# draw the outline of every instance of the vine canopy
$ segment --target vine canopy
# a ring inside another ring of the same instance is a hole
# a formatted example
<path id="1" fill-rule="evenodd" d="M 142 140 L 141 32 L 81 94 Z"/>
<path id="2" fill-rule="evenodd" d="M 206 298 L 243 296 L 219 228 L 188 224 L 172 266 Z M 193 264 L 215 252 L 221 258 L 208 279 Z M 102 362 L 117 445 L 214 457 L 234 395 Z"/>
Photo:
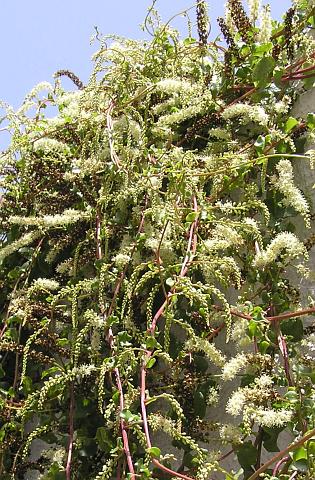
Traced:
<path id="1" fill-rule="evenodd" d="M 187 19 L 187 33 L 182 36 L 170 24 L 162 22 L 153 4 L 143 24 L 150 40 L 138 41 L 95 33 L 94 70 L 86 86 L 69 70 L 57 71 L 54 84 L 43 82 L 34 88 L 17 111 L 4 104 L 3 126 L 11 133 L 11 145 L 0 156 L 1 220 L 0 243 L 0 357 L 0 476 L 3 480 L 35 478 L 44 480 L 169 479 L 251 479 L 313 479 L 315 474 L 314 452 L 314 354 L 313 299 L 303 300 L 289 278 L 313 278 L 307 260 L 313 244 L 313 210 L 310 194 L 294 181 L 297 163 L 313 168 L 315 151 L 306 146 L 314 141 L 315 117 L 312 111 L 302 119 L 291 113 L 294 102 L 313 87 L 315 69 L 313 36 L 315 1 L 295 1 L 279 23 L 271 18 L 269 5 L 261 5 L 259 0 L 228 0 L 224 18 L 218 19 L 222 37 L 210 39 L 210 22 L 204 0 L 181 14 Z M 74 82 L 74 90 L 64 90 L 61 79 L 66 75 Z M 237 458 L 233 472 L 225 462 L 234 454 Z M 38 438 L 45 442 L 40 454 L 34 455 Z M 287 444 L 277 443 L 280 432 L 286 432 Z M 191 21 L 196 8 L 196 27 Z"/>

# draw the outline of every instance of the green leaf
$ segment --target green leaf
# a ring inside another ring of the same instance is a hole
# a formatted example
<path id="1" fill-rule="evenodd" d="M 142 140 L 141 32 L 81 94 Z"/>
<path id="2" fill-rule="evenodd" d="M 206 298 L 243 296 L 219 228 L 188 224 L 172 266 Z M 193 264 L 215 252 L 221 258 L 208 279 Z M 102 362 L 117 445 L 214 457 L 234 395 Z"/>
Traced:
<path id="1" fill-rule="evenodd" d="M 161 450 L 157 447 L 151 447 L 146 450 L 148 454 L 149 454 L 154 458 L 159 458 L 161 455 Z"/>
<path id="2" fill-rule="evenodd" d="M 58 367 L 52 367 L 48 369 L 43 371 L 41 375 L 41 377 L 42 379 L 48 376 L 52 376 L 53 373 L 60 372 L 60 368 Z"/>
<path id="3" fill-rule="evenodd" d="M 263 154 L 263 150 L 264 150 L 266 144 L 266 140 L 264 136 L 260 135 L 259 135 L 254 145 L 258 154 L 261 155 Z"/>
<path id="4" fill-rule="evenodd" d="M 132 345 L 131 341 L 132 339 L 132 338 L 126 331 L 122 331 L 117 334 L 118 341 L 120 346 L 123 347 L 127 347 Z"/>
<path id="5" fill-rule="evenodd" d="M 52 464 L 46 477 L 44 477 L 48 480 L 64 480 L 66 479 L 66 475 L 64 469 L 61 467 L 56 463 L 56 462 Z"/>
<path id="6" fill-rule="evenodd" d="M 197 390 L 194 395 L 193 405 L 195 414 L 201 418 L 204 418 L 206 413 L 206 409 L 207 407 L 204 395 L 202 391 L 198 390 Z"/>
<path id="7" fill-rule="evenodd" d="M 281 330 L 283 334 L 291 337 L 293 342 L 296 342 L 301 341 L 304 335 L 304 329 L 302 320 L 299 318 L 292 318 L 285 321 L 281 322 Z"/>
<path id="8" fill-rule="evenodd" d="M 279 450 L 277 443 L 279 435 L 283 429 L 281 428 L 275 428 L 263 427 L 263 444 L 265 449 L 269 452 L 278 452 Z"/>
<path id="9" fill-rule="evenodd" d="M 278 88 L 282 89 L 283 87 L 283 85 L 282 78 L 285 73 L 285 72 L 284 68 L 280 68 L 277 66 L 274 70 L 273 75 L 273 79 L 274 83 Z"/>
<path id="10" fill-rule="evenodd" d="M 119 403 L 120 395 L 118 390 L 117 390 L 113 393 L 112 398 L 112 399 L 115 405 L 119 405 Z"/>
<path id="11" fill-rule="evenodd" d="M 248 324 L 248 332 L 250 337 L 252 338 L 256 336 L 260 333 L 260 327 L 258 322 L 254 320 L 250 320 Z"/>
<path id="12" fill-rule="evenodd" d="M 258 63 L 255 65 L 252 76 L 255 85 L 260 87 L 264 86 L 270 82 L 272 77 L 274 66 L 275 68 L 275 60 L 270 56 L 266 57 L 264 57 L 260 59 Z"/>
<path id="13" fill-rule="evenodd" d="M 126 409 L 122 411 L 121 410 L 120 417 L 121 418 L 129 424 L 133 423 L 137 423 L 141 421 L 141 416 L 136 414 L 134 414 L 129 410 Z"/>
<path id="14" fill-rule="evenodd" d="M 290 402 L 291 403 L 295 404 L 299 403 L 299 396 L 298 392 L 293 388 L 295 387 L 290 387 L 288 391 L 284 394 L 284 398 Z"/>
<path id="15" fill-rule="evenodd" d="M 168 277 L 165 282 L 166 284 L 167 285 L 172 288 L 174 286 L 175 282 L 175 281 L 172 277 Z"/>
<path id="16" fill-rule="evenodd" d="M 284 127 L 285 133 L 288 133 L 299 123 L 298 120 L 293 117 L 289 117 L 286 122 Z"/>
<path id="17" fill-rule="evenodd" d="M 187 215 L 185 220 L 186 222 L 190 222 L 190 223 L 196 220 L 197 217 L 198 219 L 199 212 L 198 212 L 192 211 L 194 212 L 191 212 Z"/>
<path id="18" fill-rule="evenodd" d="M 272 41 L 267 43 L 255 45 L 253 51 L 253 55 L 256 56 L 260 57 L 269 52 L 273 49 L 273 45 Z"/>
<path id="19" fill-rule="evenodd" d="M 194 364 L 197 370 L 201 372 L 201 373 L 205 373 L 208 369 L 209 367 L 209 363 L 206 358 L 200 355 L 195 354 L 194 357 Z"/>
<path id="20" fill-rule="evenodd" d="M 156 358 L 152 357 L 151 357 L 146 364 L 146 368 L 149 369 L 153 367 L 156 362 Z"/>
<path id="21" fill-rule="evenodd" d="M 268 341 L 264 340 L 263 341 L 259 343 L 259 349 L 260 353 L 265 354 L 270 346 L 270 343 Z"/>
<path id="22" fill-rule="evenodd" d="M 307 115 L 307 119 L 306 123 L 307 127 L 313 130 L 314 128 L 315 130 L 315 114 L 313 113 L 308 113 Z"/>
<path id="23" fill-rule="evenodd" d="M 246 442 L 241 446 L 237 449 L 237 454 L 238 460 L 241 466 L 246 470 L 250 467 L 256 463 L 257 457 L 257 450 L 254 446 L 249 440 L 248 442 Z"/>
<path id="24" fill-rule="evenodd" d="M 99 427 L 97 430 L 95 438 L 98 444 L 100 449 L 108 453 L 109 453 L 113 445 L 113 444 L 110 438 L 108 429 L 104 427 Z"/>
<path id="25" fill-rule="evenodd" d="M 160 347 L 160 345 L 157 341 L 153 336 L 149 336 L 145 341 L 145 345 L 148 350 L 152 350 L 158 347 Z"/>
<path id="26" fill-rule="evenodd" d="M 197 40 L 191 37 L 188 37 L 183 40 L 183 44 L 186 46 L 190 46 L 191 45 L 196 44 L 197 41 L 195 41 Z"/>
<path id="27" fill-rule="evenodd" d="M 302 459 L 307 459 L 308 455 L 307 454 L 307 449 L 303 446 L 300 447 L 293 451 L 292 457 L 294 461 L 295 461 Z"/>
<path id="28" fill-rule="evenodd" d="M 109 316 L 106 320 L 106 325 L 107 327 L 111 327 L 112 325 L 120 323 L 119 322 L 119 318 L 116 316 L 113 315 Z"/>
<path id="29" fill-rule="evenodd" d="M 307 473 L 309 470 L 308 463 L 307 459 L 303 458 L 301 458 L 301 459 L 294 462 L 293 464 L 295 468 L 298 472 Z"/>

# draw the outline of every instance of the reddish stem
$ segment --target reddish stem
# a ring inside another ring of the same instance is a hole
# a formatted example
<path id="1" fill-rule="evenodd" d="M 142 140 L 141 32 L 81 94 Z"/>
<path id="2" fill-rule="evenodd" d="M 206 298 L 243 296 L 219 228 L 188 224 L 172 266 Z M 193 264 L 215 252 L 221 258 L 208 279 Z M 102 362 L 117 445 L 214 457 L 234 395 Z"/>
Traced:
<path id="1" fill-rule="evenodd" d="M 286 78 L 280 80 L 283 82 L 294 80 L 301 80 L 309 78 L 314 78 L 315 76 L 315 71 L 313 74 L 303 75 L 293 75 L 289 77 L 284 77 Z"/>
<path id="2" fill-rule="evenodd" d="M 129 446 L 129 442 L 124 420 L 120 417 L 120 424 L 123 442 L 124 452 L 126 457 L 131 479 L 132 480 L 136 480 L 135 472 Z M 123 411 L 124 407 L 124 395 L 121 380 L 119 369 L 116 367 L 114 371 L 116 379 L 116 383 L 119 393 L 120 411 Z M 100 217 L 101 216 L 97 215 L 96 220 L 96 231 L 97 253 L 97 258 L 102 260 L 102 253 L 100 239 L 100 234 L 101 226 Z M 105 316 L 109 316 L 114 308 L 116 296 L 117 296 L 119 291 L 126 272 L 126 267 L 117 284 L 115 290 L 114 294 L 109 310 Z M 113 333 L 111 328 L 109 328 L 108 331 L 107 339 L 111 349 L 112 351 L 114 347 L 114 338 Z M 142 221 L 139 227 L 142 228 Z M 70 480 L 70 477 L 67 477 L 67 480 Z"/>
<path id="3" fill-rule="evenodd" d="M 74 410 L 75 406 L 74 395 L 74 387 L 73 382 L 71 382 L 70 387 L 70 397 L 69 418 L 69 437 L 68 450 L 66 468 L 66 480 L 71 480 L 71 467 L 73 450 L 74 434 Z"/>
<path id="4" fill-rule="evenodd" d="M 289 77 L 289 76 L 303 73 L 311 71 L 315 69 L 315 65 L 312 65 L 312 66 L 297 70 L 295 70 L 295 71 L 288 74 L 287 76 Z"/>
<path id="5" fill-rule="evenodd" d="M 254 87 L 252 88 L 241 96 L 236 99 L 224 107 L 223 106 L 222 111 L 226 110 L 224 109 L 226 108 L 240 102 L 251 95 L 257 91 L 257 87 Z"/>
<path id="6" fill-rule="evenodd" d="M 276 316 L 267 317 L 267 320 L 271 322 L 281 321 L 287 319 L 294 318 L 296 317 L 310 314 L 315 313 L 315 307 L 313 307 L 311 308 L 305 309 L 294 312 L 290 312 Z"/>
<path id="7" fill-rule="evenodd" d="M 132 480 L 136 479 L 133 463 L 131 455 L 129 446 L 129 442 L 124 420 L 121 417 L 120 421 L 120 425 L 122 434 L 124 450 L 126 457 L 129 470 Z M 116 382 L 119 393 L 120 403 L 120 411 L 122 412 L 124 408 L 124 398 L 119 369 L 115 367 L 114 373 L 115 371 Z M 112 339 L 112 332 L 109 332 L 109 333 Z"/>
<path id="8" fill-rule="evenodd" d="M 308 61 L 308 59 L 304 57 L 300 60 L 286 67 L 286 70 L 290 70 L 291 69 L 296 68 L 302 65 Z M 311 58 L 315 58 L 315 53 L 313 53 L 312 55 L 311 53 Z"/>
<path id="9" fill-rule="evenodd" d="M 155 459 L 153 459 L 153 464 L 162 470 L 173 476 L 176 476 L 177 478 L 181 478 L 184 480 L 193 480 L 192 478 L 178 472 L 176 472 L 168 468 Z"/>
<path id="10" fill-rule="evenodd" d="M 260 475 L 261 473 L 265 472 L 268 468 L 268 467 L 284 457 L 289 452 L 294 450 L 312 438 L 315 434 L 315 428 L 311 430 L 304 436 L 299 440 L 295 442 L 294 442 L 284 449 L 276 454 L 251 475 L 248 479 L 249 480 L 253 480 L 257 479 Z"/>
<path id="11" fill-rule="evenodd" d="M 117 476 L 116 480 L 121 480 L 121 463 L 119 460 L 117 467 Z"/>
<path id="12" fill-rule="evenodd" d="M 208 341 L 210 341 L 216 337 L 224 328 L 225 327 L 225 323 L 224 321 L 221 325 L 214 330 L 206 337 Z"/>
<path id="13" fill-rule="evenodd" d="M 183 261 L 179 277 L 184 277 L 188 270 L 191 261 L 190 256 L 190 252 L 193 256 L 195 254 L 197 246 L 197 236 L 196 232 L 198 221 L 196 218 L 192 223 L 190 227 L 188 244 L 187 248 L 186 255 Z M 168 303 L 169 298 L 173 295 L 175 288 L 174 286 L 168 294 L 167 299 L 163 303 L 153 318 L 150 329 L 150 333 L 153 335 L 154 334 L 157 322 L 162 315 Z M 198 207 L 196 197 L 193 198 L 194 210 L 196 214 L 198 211 Z"/>
<path id="14" fill-rule="evenodd" d="M 294 385 L 291 374 L 288 354 L 286 342 L 281 332 L 280 328 L 279 323 L 275 323 L 275 331 L 276 331 L 279 348 L 281 352 L 284 362 L 284 367 L 286 376 L 288 383 L 289 387 Z"/>
<path id="15" fill-rule="evenodd" d="M 315 313 L 315 307 L 305 309 L 294 312 L 290 312 L 275 316 L 272 316 L 266 317 L 266 320 L 270 322 L 280 322 L 280 321 L 288 319 Z M 253 319 L 251 315 L 231 309 L 230 311 L 231 315 L 241 318 L 249 320 L 249 321 Z M 223 308 L 217 305 L 213 305 L 213 308 L 219 311 L 224 311 Z"/>
<path id="16" fill-rule="evenodd" d="M 293 472 L 289 479 L 289 480 L 293 480 L 298 474 L 298 471 L 297 470 Z"/>
<path id="17" fill-rule="evenodd" d="M 106 316 L 109 317 L 112 313 L 114 309 L 116 301 L 116 299 L 120 290 L 128 268 L 128 263 L 127 263 L 119 278 L 115 287 L 115 288 L 112 300 L 108 311 Z M 145 200 L 145 204 L 140 223 L 137 233 L 138 235 L 142 231 L 144 223 L 144 212 L 147 205 L 147 197 Z M 134 253 L 136 248 L 136 244 L 134 244 L 130 256 L 132 257 Z"/>
<path id="18" fill-rule="evenodd" d="M 278 474 L 278 472 L 280 468 L 284 463 L 288 461 L 290 457 L 289 456 L 285 456 L 285 457 L 278 461 L 275 466 L 272 473 L 273 476 L 277 476 Z"/>
<path id="19" fill-rule="evenodd" d="M 152 444 L 149 431 L 146 407 L 146 365 L 153 352 L 149 350 L 147 350 L 145 358 L 141 367 L 140 376 L 140 401 L 143 424 L 144 431 L 146 439 L 147 448 L 151 448 Z M 196 232 L 198 223 L 197 217 L 192 223 L 189 230 L 189 236 L 186 255 L 183 261 L 179 277 L 184 277 L 188 270 L 191 261 L 191 257 L 195 254 L 197 247 L 197 236 Z M 168 299 L 174 294 L 175 287 L 173 287 L 169 293 L 166 299 L 158 310 L 153 319 L 149 330 L 152 336 L 154 335 L 157 323 L 160 318 L 163 314 L 165 309 L 168 304 Z M 166 467 L 154 458 L 152 461 L 155 466 L 173 476 L 187 480 L 193 480 L 192 478 L 172 470 Z M 197 215 L 198 207 L 196 198 L 194 195 L 193 200 L 194 210 Z"/>
<path id="20" fill-rule="evenodd" d="M 147 418 L 146 405 L 146 370 L 145 365 L 149 358 L 151 357 L 152 353 L 151 351 L 147 351 L 145 360 L 141 369 L 140 399 L 142 416 L 145 436 L 146 438 L 147 448 L 151 448 L 152 445 L 149 430 Z M 174 471 L 166 467 L 157 460 L 153 459 L 152 461 L 155 466 L 173 476 L 187 480 L 193 480 L 192 478 L 180 473 Z"/>

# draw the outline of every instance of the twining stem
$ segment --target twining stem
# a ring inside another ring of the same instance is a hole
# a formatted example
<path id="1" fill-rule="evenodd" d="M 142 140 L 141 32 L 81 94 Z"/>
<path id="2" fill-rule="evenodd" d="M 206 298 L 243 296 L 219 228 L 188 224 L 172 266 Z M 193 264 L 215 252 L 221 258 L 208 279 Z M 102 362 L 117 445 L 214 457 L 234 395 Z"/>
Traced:
<path id="1" fill-rule="evenodd" d="M 287 81 L 296 80 L 303 80 L 309 78 L 314 78 L 315 76 L 315 72 L 313 72 L 313 73 L 305 75 L 301 74 L 293 75 L 293 74 L 289 77 L 287 77 L 282 80 L 283 82 Z"/>
<path id="2" fill-rule="evenodd" d="M 121 417 L 120 422 L 120 426 L 122 435 L 124 452 L 126 457 L 130 475 L 131 480 L 136 480 L 135 472 L 129 446 L 129 442 L 124 420 Z M 124 397 L 120 374 L 119 369 L 116 367 L 114 370 L 116 380 L 116 384 L 119 392 L 120 411 L 123 411 L 124 407 Z M 96 219 L 96 233 L 97 257 L 100 261 L 102 258 L 102 254 L 100 238 L 101 225 L 100 216 L 98 212 Z M 116 298 L 121 287 L 124 277 L 124 275 L 120 277 L 120 278 L 116 286 L 113 299 L 108 312 L 106 316 L 105 311 L 104 314 L 105 317 L 110 315 L 114 307 Z M 114 345 L 114 340 L 113 333 L 111 327 L 108 330 L 107 338 L 110 348 L 113 349 Z M 70 478 L 67 477 L 67 480 L 70 480 Z M 124 270 L 125 275 L 126 270 Z"/>
<path id="3" fill-rule="evenodd" d="M 290 312 L 274 316 L 270 316 L 264 318 L 271 323 L 276 322 L 280 322 L 283 320 L 311 314 L 315 314 L 315 307 L 311 307 L 311 308 L 304 309 L 293 312 Z M 240 312 L 234 309 L 230 309 L 230 311 L 231 315 L 251 321 L 254 318 L 249 314 L 245 314 L 247 313 Z M 224 311 L 223 308 L 218 305 L 213 305 L 213 308 L 219 311 Z"/>
<path id="4" fill-rule="evenodd" d="M 147 350 L 141 369 L 140 376 L 140 401 L 144 432 L 146 438 L 147 448 L 151 448 L 152 445 L 149 430 L 146 407 L 146 365 L 153 352 L 149 350 Z M 185 257 L 183 261 L 179 277 L 184 277 L 188 270 L 192 257 L 195 253 L 197 248 L 197 232 L 198 220 L 196 214 L 196 218 L 192 223 L 189 230 L 189 235 L 186 253 Z M 153 335 L 154 335 L 157 323 L 163 314 L 166 307 L 167 307 L 169 298 L 174 294 L 175 285 L 168 294 L 166 299 L 153 317 L 149 331 Z M 185 480 L 193 480 L 192 478 L 180 473 L 174 471 L 166 467 L 156 459 L 152 459 L 152 462 L 155 466 L 173 476 Z M 193 199 L 194 210 L 197 215 L 198 212 L 198 205 L 195 195 Z"/>
<path id="5" fill-rule="evenodd" d="M 270 322 L 278 322 L 287 319 L 293 318 L 310 314 L 315 313 L 315 307 L 310 307 L 312 308 L 304 309 L 294 312 L 290 312 L 275 316 L 267 317 L 267 320 Z"/>
<path id="6" fill-rule="evenodd" d="M 275 330 L 277 337 L 279 348 L 283 357 L 284 365 L 285 372 L 289 387 L 294 385 L 291 374 L 288 354 L 286 342 L 282 334 L 280 329 L 279 322 L 275 322 L 274 324 Z"/>
<path id="7" fill-rule="evenodd" d="M 257 479 L 260 475 L 261 473 L 265 472 L 268 468 L 269 466 L 283 458 L 288 453 L 294 450 L 312 438 L 315 434 L 315 428 L 311 430 L 299 440 L 295 442 L 294 442 L 284 449 L 276 454 L 272 458 L 262 465 L 259 469 L 248 478 L 248 480 L 253 480 Z"/>
<path id="8" fill-rule="evenodd" d="M 292 75 L 296 75 L 311 71 L 315 70 L 315 65 L 312 65 L 312 66 L 297 70 L 296 70 L 292 72 L 285 76 L 287 77 L 284 78 L 288 77 L 288 78 L 292 76 Z"/>
<path id="9" fill-rule="evenodd" d="M 287 462 L 290 458 L 289 456 L 285 456 L 285 457 L 279 460 L 276 464 L 273 470 L 272 474 L 273 476 L 277 476 L 280 468 L 283 464 Z"/>
<path id="10" fill-rule="evenodd" d="M 257 455 L 255 467 L 257 470 L 260 466 L 261 462 L 261 457 L 263 438 L 263 430 L 261 426 L 260 426 L 258 431 L 256 439 L 254 444 L 257 450 Z"/>
<path id="11" fill-rule="evenodd" d="M 124 450 L 130 474 L 130 479 L 135 480 L 136 478 L 133 463 L 131 455 L 129 446 L 129 442 L 127 432 L 125 426 L 124 420 L 121 418 L 120 420 L 120 424 L 122 435 Z M 120 411 L 123 411 L 124 407 L 124 398 L 119 369 L 115 367 L 114 374 L 115 372 L 116 383 L 120 396 L 119 395 L 120 401 Z"/>
<path id="12" fill-rule="evenodd" d="M 73 452 L 74 434 L 74 410 L 75 406 L 74 395 L 74 386 L 72 381 L 70 384 L 70 397 L 69 418 L 69 437 L 68 450 L 66 468 L 66 480 L 71 480 L 71 472 L 72 456 Z"/>
<path id="13" fill-rule="evenodd" d="M 116 302 L 117 297 L 119 293 L 128 268 L 128 264 L 127 263 L 119 278 L 116 284 L 112 300 L 106 316 L 108 316 L 107 317 L 111 315 L 114 309 Z M 137 233 L 137 234 L 141 233 L 143 228 L 144 222 L 144 212 L 147 206 L 147 196 L 145 199 L 145 203 L 142 214 L 141 219 Z M 131 251 L 130 256 L 131 257 L 133 256 L 136 248 L 136 244 L 135 242 Z M 100 255 L 102 255 L 101 251 L 100 250 Z M 97 218 L 97 222 L 99 221 Z"/>

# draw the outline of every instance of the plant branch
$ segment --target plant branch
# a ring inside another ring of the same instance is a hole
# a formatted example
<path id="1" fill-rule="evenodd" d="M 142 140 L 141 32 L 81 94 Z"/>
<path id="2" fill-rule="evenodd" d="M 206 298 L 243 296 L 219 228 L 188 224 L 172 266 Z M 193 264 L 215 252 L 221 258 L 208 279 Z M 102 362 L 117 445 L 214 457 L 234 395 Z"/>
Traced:
<path id="1" fill-rule="evenodd" d="M 140 401 L 143 424 L 144 431 L 146 439 L 147 448 L 151 448 L 152 445 L 149 430 L 146 407 L 146 365 L 153 352 L 149 350 L 147 350 L 146 354 L 141 367 L 140 378 Z M 179 277 L 184 277 L 188 270 L 191 260 L 191 256 L 195 254 L 197 246 L 197 231 L 198 221 L 197 216 L 191 224 L 189 231 L 189 235 L 186 253 L 186 255 L 183 261 Z M 168 304 L 169 297 L 173 296 L 174 286 L 168 294 L 167 298 L 163 303 L 153 318 L 149 332 L 154 335 L 157 323 L 164 312 L 165 309 Z M 164 466 L 158 460 L 154 459 L 152 461 L 157 467 L 171 475 L 186 480 L 192 480 L 192 478 L 174 471 Z M 198 211 L 198 206 L 196 197 L 194 195 L 193 200 L 193 205 L 196 215 Z"/>
<path id="2" fill-rule="evenodd" d="M 71 382 L 70 387 L 70 397 L 69 418 L 69 437 L 68 450 L 66 468 L 66 480 L 71 480 L 71 472 L 72 456 L 73 452 L 74 434 L 74 410 L 75 406 L 74 395 L 74 387 L 73 382 Z"/>
<path id="3" fill-rule="evenodd" d="M 130 475 L 131 480 L 136 480 L 135 472 L 133 463 L 130 451 L 129 444 L 128 436 L 123 418 L 120 418 L 120 426 L 122 435 L 124 451 L 126 457 Z M 119 369 L 116 367 L 114 370 L 116 380 L 116 384 L 119 392 L 120 410 L 122 412 L 124 408 L 124 397 L 120 374 Z M 97 258 L 100 259 L 102 258 L 102 253 L 100 239 L 101 223 L 99 213 L 96 219 L 96 234 L 97 254 Z M 114 296 L 107 315 L 103 312 L 104 317 L 108 317 L 111 313 L 113 308 L 114 308 L 116 296 L 117 296 L 124 278 L 124 275 L 121 275 L 115 289 Z M 111 328 L 108 329 L 107 340 L 112 351 L 114 347 L 114 340 L 113 333 Z M 126 268 L 123 273 L 126 274 Z M 70 480 L 70 478 L 67 477 L 67 480 Z M 142 220 L 140 226 L 142 227 Z"/>
<path id="4" fill-rule="evenodd" d="M 294 442 L 284 449 L 275 455 L 265 463 L 253 474 L 247 479 L 249 480 L 253 480 L 257 479 L 260 475 L 261 473 L 265 472 L 268 468 L 270 466 L 274 463 L 281 459 L 288 453 L 294 450 L 312 438 L 315 434 L 315 428 L 311 430 L 299 440 L 295 442 Z"/>
<path id="5" fill-rule="evenodd" d="M 285 457 L 278 461 L 275 466 L 272 473 L 273 476 L 277 476 L 278 474 L 278 472 L 281 466 L 291 458 L 289 456 L 285 456 Z"/>

